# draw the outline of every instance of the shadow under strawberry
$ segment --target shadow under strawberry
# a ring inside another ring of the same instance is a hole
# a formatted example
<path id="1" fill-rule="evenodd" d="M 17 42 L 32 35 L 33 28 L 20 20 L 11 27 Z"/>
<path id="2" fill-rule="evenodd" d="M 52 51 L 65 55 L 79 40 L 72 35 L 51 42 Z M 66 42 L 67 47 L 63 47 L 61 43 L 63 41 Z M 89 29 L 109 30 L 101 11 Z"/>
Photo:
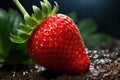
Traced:
<path id="1" fill-rule="evenodd" d="M 84 74 L 89 74 L 90 72 L 91 71 L 86 72 L 81 74 L 82 73 L 78 74 L 67 74 L 60 72 L 62 73 L 58 72 L 49 70 L 43 70 L 45 71 L 40 71 L 39 74 L 39 76 L 41 76 L 46 80 L 65 80 L 69 78 L 70 78 L 72 79 L 70 80 L 75 79 L 71 77 L 76 77 L 76 78 L 79 76 L 84 76 Z M 82 77 L 77 78 L 79 79 L 79 78 L 82 79 Z M 83 77 L 83 79 L 84 79 L 84 78 Z"/>
<path id="2" fill-rule="evenodd" d="M 65 74 L 58 72 L 49 70 L 46 70 L 42 71 L 38 74 L 40 75 L 46 79 L 48 80 L 55 79 L 60 76 L 61 76 Z"/>
<path id="3" fill-rule="evenodd" d="M 0 66 L 0 70 L 7 72 L 6 71 L 8 72 L 13 71 L 17 72 L 30 70 L 32 67 L 33 66 L 21 64 L 4 64 L 1 68 Z"/>

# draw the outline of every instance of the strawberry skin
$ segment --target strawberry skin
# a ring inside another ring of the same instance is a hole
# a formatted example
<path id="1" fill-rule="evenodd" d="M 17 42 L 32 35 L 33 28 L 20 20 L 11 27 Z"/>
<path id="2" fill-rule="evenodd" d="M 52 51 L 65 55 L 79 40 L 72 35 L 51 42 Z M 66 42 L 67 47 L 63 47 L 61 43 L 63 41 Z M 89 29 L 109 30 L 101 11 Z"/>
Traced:
<path id="1" fill-rule="evenodd" d="M 84 44 L 80 35 L 79 31 L 77 27 L 73 21 L 72 19 L 65 15 L 61 14 L 57 14 L 50 16 L 46 18 L 43 22 L 34 29 L 31 35 L 28 40 L 27 45 L 27 50 L 30 56 L 36 63 L 41 65 L 48 69 L 65 73 L 83 73 L 89 70 L 90 62 L 87 54 L 86 53 L 84 46 Z"/>

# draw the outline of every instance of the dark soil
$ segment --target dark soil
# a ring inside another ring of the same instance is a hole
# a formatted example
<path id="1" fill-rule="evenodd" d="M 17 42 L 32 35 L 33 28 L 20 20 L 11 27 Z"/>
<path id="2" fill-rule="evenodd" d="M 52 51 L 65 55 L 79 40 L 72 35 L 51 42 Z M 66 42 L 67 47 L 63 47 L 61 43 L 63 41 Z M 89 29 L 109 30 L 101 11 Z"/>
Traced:
<path id="1" fill-rule="evenodd" d="M 89 71 L 83 74 L 76 75 L 74 74 L 66 74 L 55 72 L 48 70 L 44 70 L 44 68 L 37 65 L 24 65 L 20 64 L 16 65 L 5 65 L 0 68 L 0 80 L 120 80 L 120 47 L 119 42 L 116 43 L 108 47 L 104 47 L 93 49 L 86 49 L 88 54 L 90 58 L 91 63 Z"/>

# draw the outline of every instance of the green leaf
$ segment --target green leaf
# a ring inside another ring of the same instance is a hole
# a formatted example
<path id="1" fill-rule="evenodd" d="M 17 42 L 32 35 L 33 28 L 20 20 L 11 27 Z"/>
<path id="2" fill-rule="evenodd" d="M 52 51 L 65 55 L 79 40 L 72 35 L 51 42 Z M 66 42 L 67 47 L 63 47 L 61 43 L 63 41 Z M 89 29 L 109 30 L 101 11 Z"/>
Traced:
<path id="1" fill-rule="evenodd" d="M 48 9 L 47 5 L 43 2 L 40 2 L 42 9 L 42 10 L 45 18 L 48 14 Z"/>
<path id="2" fill-rule="evenodd" d="M 87 42 L 86 45 L 90 46 L 94 46 L 94 47 L 103 45 L 107 45 L 111 43 L 112 39 L 112 37 L 103 33 L 98 33 L 94 34 L 89 37 Z"/>
<path id="3" fill-rule="evenodd" d="M 9 16 L 8 15 L 9 20 L 8 18 L 9 22 L 8 26 L 10 27 L 10 32 L 14 33 L 12 34 L 17 34 L 17 30 L 19 27 L 20 21 L 22 23 L 23 22 L 23 18 L 21 16 L 17 11 L 10 9 L 8 14 Z"/>
<path id="4" fill-rule="evenodd" d="M 44 18 L 43 16 L 43 12 L 39 9 L 41 8 L 36 7 L 38 6 L 33 5 L 33 9 L 34 13 L 33 15 L 35 16 L 35 19 L 40 20 Z"/>
<path id="5" fill-rule="evenodd" d="M 0 19 L 4 19 L 4 16 L 7 14 L 6 11 L 5 11 L 2 9 L 0 9 Z"/>
<path id="6" fill-rule="evenodd" d="M 44 0 L 44 4 L 45 3 L 48 10 L 48 14 L 52 13 L 51 12 L 52 7 L 50 3 L 49 4 L 48 0 Z"/>
<path id="7" fill-rule="evenodd" d="M 30 35 L 30 33 L 28 33 L 20 29 L 17 30 L 18 32 L 19 37 L 25 40 L 27 40 Z"/>
<path id="8" fill-rule="evenodd" d="M 84 19 L 80 21 L 79 20 L 78 26 L 81 32 L 81 33 L 85 33 L 87 35 L 91 34 L 96 31 L 97 27 L 96 23 L 93 19 L 89 18 L 88 19 Z"/>
<path id="9" fill-rule="evenodd" d="M 32 61 L 34 60 L 30 59 L 29 59 L 22 62 L 24 64 L 29 64 L 34 65 L 36 63 Z"/>
<path id="10" fill-rule="evenodd" d="M 26 47 L 26 43 L 21 43 L 23 44 L 15 44 L 13 48 L 12 46 L 12 49 L 10 53 L 8 54 L 6 59 L 5 60 L 7 64 L 14 64 L 23 63 L 24 61 L 28 61 L 30 58 L 28 54 L 27 55 Z"/>
<path id="11" fill-rule="evenodd" d="M 57 13 L 59 5 L 58 7 L 58 4 L 55 2 L 54 1 L 55 5 L 53 8 L 53 10 L 52 10 L 50 15 L 55 15 L 53 14 Z"/>
<path id="12" fill-rule="evenodd" d="M 75 22 L 77 23 L 78 18 L 77 20 L 77 14 L 74 12 L 72 12 L 67 15 L 70 16 L 74 21 Z"/>
<path id="13" fill-rule="evenodd" d="M 34 29 L 35 26 L 36 28 L 37 23 L 38 25 L 37 21 L 36 21 L 31 17 L 26 15 L 25 17 L 24 15 L 25 23 L 33 29 Z"/>
<path id="14" fill-rule="evenodd" d="M 31 27 L 28 26 L 22 23 L 20 23 L 20 29 L 25 32 L 28 33 L 30 33 L 32 31 Z"/>
<path id="15" fill-rule="evenodd" d="M 14 43 L 11 42 L 9 38 L 10 32 L 14 34 L 16 34 L 17 31 L 15 30 L 20 26 L 18 26 L 21 21 L 22 23 L 22 19 L 21 16 L 15 11 L 11 9 L 7 11 L 9 12 L 4 11 L 6 10 L 0 9 L 0 57 L 5 58 L 6 58 L 11 49 L 14 44 Z"/>
<path id="16" fill-rule="evenodd" d="M 19 36 L 15 36 L 17 35 L 10 34 L 10 40 L 14 42 L 15 43 L 24 43 L 26 41 L 24 39 Z"/>

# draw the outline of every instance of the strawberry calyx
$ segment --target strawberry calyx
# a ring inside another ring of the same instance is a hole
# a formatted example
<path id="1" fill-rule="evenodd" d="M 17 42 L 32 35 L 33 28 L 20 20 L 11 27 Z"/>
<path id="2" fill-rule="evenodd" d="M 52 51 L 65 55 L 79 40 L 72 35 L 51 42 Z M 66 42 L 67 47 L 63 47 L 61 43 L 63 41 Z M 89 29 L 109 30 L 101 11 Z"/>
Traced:
<path id="1" fill-rule="evenodd" d="M 13 0 L 13 1 L 17 6 L 20 10 L 24 16 L 24 19 L 25 23 L 20 23 L 20 27 L 21 28 L 17 29 L 17 35 L 15 35 L 11 33 L 10 34 L 10 40 L 16 43 L 23 43 L 27 41 L 29 37 L 32 33 L 33 31 L 37 26 L 38 25 L 40 25 L 44 20 L 45 19 L 49 16 L 51 16 L 55 14 L 56 12 L 57 14 L 58 9 L 58 5 L 55 1 L 55 7 L 54 5 L 53 10 L 51 4 L 47 1 L 49 0 L 44 0 L 42 1 L 44 2 L 40 1 L 41 7 L 41 9 L 38 7 L 34 5 L 32 6 L 33 10 L 34 13 L 30 16 L 24 8 L 19 1 L 20 0 Z"/>

